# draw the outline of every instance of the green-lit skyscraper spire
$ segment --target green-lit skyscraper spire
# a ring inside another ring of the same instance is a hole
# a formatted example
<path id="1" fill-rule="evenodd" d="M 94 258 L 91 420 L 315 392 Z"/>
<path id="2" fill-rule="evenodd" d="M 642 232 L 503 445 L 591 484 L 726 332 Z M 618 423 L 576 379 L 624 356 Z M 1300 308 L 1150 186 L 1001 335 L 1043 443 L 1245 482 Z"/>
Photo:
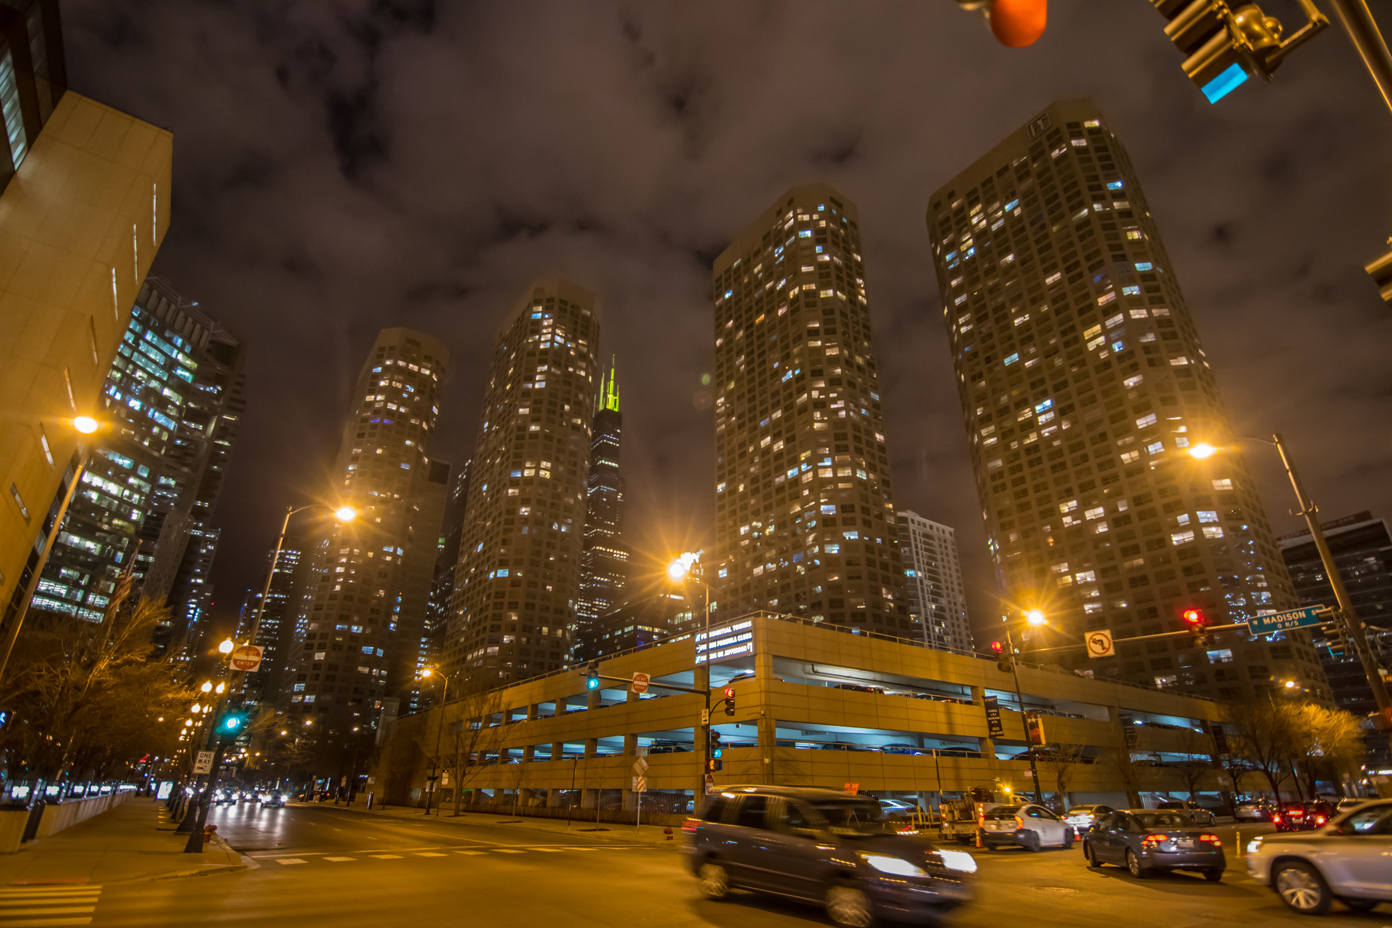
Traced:
<path id="1" fill-rule="evenodd" d="M 577 653 L 585 653 L 602 632 L 599 619 L 619 604 L 626 579 L 628 551 L 622 540 L 622 514 L 623 492 L 620 464 L 621 419 L 615 361 L 611 360 L 611 369 L 601 380 L 593 420 L 587 495 L 587 510 L 581 571 L 581 594 L 576 608 L 578 625 L 576 637 Z"/>
<path id="2" fill-rule="evenodd" d="M 616 361 L 611 357 L 611 369 L 606 376 L 602 374 L 599 394 L 597 398 L 595 412 L 597 413 L 606 410 L 618 413 L 620 409 L 619 404 L 619 391 L 616 378 Z"/>

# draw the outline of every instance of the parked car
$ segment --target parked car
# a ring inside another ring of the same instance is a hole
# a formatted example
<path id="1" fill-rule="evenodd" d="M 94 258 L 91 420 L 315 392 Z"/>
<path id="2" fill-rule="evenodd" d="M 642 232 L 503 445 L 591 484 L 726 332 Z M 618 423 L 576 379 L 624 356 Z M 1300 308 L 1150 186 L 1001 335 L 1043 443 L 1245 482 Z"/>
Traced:
<path id="1" fill-rule="evenodd" d="M 1123 864 L 1134 877 L 1143 878 L 1154 871 L 1191 870 L 1200 872 L 1207 881 L 1221 881 L 1226 861 L 1219 836 L 1197 827 L 1182 811 L 1118 810 L 1102 818 L 1083 839 L 1083 855 L 1088 866 L 1095 869 L 1106 863 Z"/>
<path id="2" fill-rule="evenodd" d="M 832 687 L 837 689 L 854 691 L 884 695 L 884 690 L 878 687 L 849 683 L 840 683 Z"/>
<path id="3" fill-rule="evenodd" d="M 1335 816 L 1359 807 L 1368 803 L 1369 799 L 1359 798 L 1345 798 L 1338 801 L 1335 807 Z"/>
<path id="4" fill-rule="evenodd" d="M 1269 821 L 1272 810 L 1271 804 L 1263 800 L 1247 800 L 1236 803 L 1234 810 L 1234 817 L 1236 821 Z"/>
<path id="5" fill-rule="evenodd" d="M 1285 802 L 1280 804 L 1272 814 L 1271 820 L 1278 832 L 1302 831 L 1315 829 L 1326 825 L 1334 816 L 1334 811 L 1328 802 L 1320 801 L 1307 801 L 1305 802 Z"/>
<path id="6" fill-rule="evenodd" d="M 878 748 L 882 753 L 919 756 L 931 753 L 931 749 L 925 749 L 912 744 L 904 743 L 891 743 L 882 745 Z"/>
<path id="7" fill-rule="evenodd" d="M 981 835 L 983 845 L 992 851 L 1002 846 L 1019 846 L 1035 852 L 1045 847 L 1071 848 L 1074 841 L 1073 829 L 1056 814 L 1041 805 L 1028 803 L 996 806 L 986 811 Z"/>
<path id="8" fill-rule="evenodd" d="M 828 742 L 815 745 L 817 750 L 837 750 L 867 752 L 871 752 L 875 750 L 874 748 L 861 744 L 845 742 Z"/>
<path id="9" fill-rule="evenodd" d="M 1373 800 L 1341 815 L 1327 825 L 1306 833 L 1268 835 L 1256 838 L 1247 847 L 1247 864 L 1250 877 L 1274 890 L 1288 907 L 1301 914 L 1318 915 L 1327 913 L 1335 899 L 1354 911 L 1367 911 L 1382 903 L 1392 903 L 1392 800 Z"/>
<path id="10" fill-rule="evenodd" d="M 1189 800 L 1166 800 L 1157 804 L 1156 809 L 1163 811 L 1174 811 L 1186 816 L 1193 825 L 1200 826 L 1208 826 L 1214 823 L 1214 812 Z"/>
<path id="11" fill-rule="evenodd" d="M 1073 828 L 1076 834 L 1081 835 L 1091 830 L 1099 819 L 1115 811 L 1112 807 L 1102 804 L 1086 804 L 1073 806 L 1064 816 L 1064 821 Z"/>
<path id="12" fill-rule="evenodd" d="M 877 801 L 825 789 L 761 786 L 729 787 L 709 798 L 699 815 L 683 825 L 687 862 L 704 896 L 722 900 L 732 888 L 752 889 L 821 903 L 835 924 L 865 928 L 875 917 L 931 922 L 974 897 L 976 862 L 964 851 L 939 849 L 926 837 L 896 833 L 886 821 Z"/>
<path id="13" fill-rule="evenodd" d="M 261 797 L 261 805 L 264 807 L 283 807 L 287 804 L 285 795 L 281 790 L 275 789 L 263 793 Z"/>

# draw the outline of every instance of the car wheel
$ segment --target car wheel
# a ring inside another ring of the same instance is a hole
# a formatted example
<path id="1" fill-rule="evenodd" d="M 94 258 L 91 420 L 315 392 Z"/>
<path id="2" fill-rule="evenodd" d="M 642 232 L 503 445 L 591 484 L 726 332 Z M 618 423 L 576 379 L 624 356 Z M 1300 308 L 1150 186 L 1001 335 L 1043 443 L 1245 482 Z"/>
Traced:
<path id="1" fill-rule="evenodd" d="M 1141 879 L 1146 878 L 1147 872 L 1142 866 L 1139 859 L 1134 850 L 1128 848 L 1125 859 L 1127 867 L 1132 876 Z"/>
<path id="2" fill-rule="evenodd" d="M 1224 874 L 1224 870 L 1214 868 L 1203 871 L 1204 878 L 1210 882 L 1220 882 Z"/>
<path id="3" fill-rule="evenodd" d="M 1064 840 L 1061 846 L 1062 849 L 1069 849 L 1075 844 L 1075 833 L 1071 827 L 1066 827 L 1064 833 Z"/>
<path id="4" fill-rule="evenodd" d="M 1359 899 L 1341 898 L 1339 901 L 1346 907 L 1352 910 L 1361 912 L 1370 911 L 1380 904 L 1378 900 Z"/>
<path id="5" fill-rule="evenodd" d="M 1301 914 L 1318 915 L 1326 914 L 1331 907 L 1332 897 L 1328 888 L 1318 871 L 1308 864 L 1301 861 L 1290 861 L 1279 865 L 1273 876 L 1272 885 L 1285 904 L 1293 910 Z"/>
<path id="6" fill-rule="evenodd" d="M 868 928 L 873 919 L 869 897 L 864 891 L 850 884 L 836 884 L 828 890 L 825 899 L 825 906 L 828 916 L 835 924 L 851 928 Z"/>
<path id="7" fill-rule="evenodd" d="M 1025 848 L 1031 852 L 1040 852 L 1042 845 L 1040 837 L 1037 832 L 1029 831 L 1023 837 L 1023 843 Z"/>
<path id="8" fill-rule="evenodd" d="M 724 867 L 716 863 L 708 862 L 701 866 L 698 875 L 698 889 L 705 896 L 712 899 L 723 899 L 729 892 L 729 881 L 728 874 Z"/>
<path id="9" fill-rule="evenodd" d="M 1083 856 L 1087 866 L 1090 868 L 1097 869 L 1101 867 L 1101 863 L 1097 858 L 1094 850 L 1090 843 L 1084 841 L 1083 848 Z"/>

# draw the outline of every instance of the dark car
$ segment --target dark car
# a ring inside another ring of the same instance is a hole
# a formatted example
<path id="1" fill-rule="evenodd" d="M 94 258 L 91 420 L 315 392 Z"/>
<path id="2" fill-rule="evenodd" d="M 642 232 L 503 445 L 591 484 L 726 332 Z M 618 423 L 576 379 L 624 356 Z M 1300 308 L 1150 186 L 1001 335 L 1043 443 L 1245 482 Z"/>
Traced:
<path id="1" fill-rule="evenodd" d="M 225 788 L 214 791 L 212 801 L 214 805 L 226 803 L 231 804 L 236 804 L 239 800 L 240 793 L 236 790 L 229 788 Z"/>
<path id="2" fill-rule="evenodd" d="M 1306 801 L 1304 802 L 1284 802 L 1279 804 L 1271 815 L 1271 821 L 1278 832 L 1305 831 L 1323 827 L 1334 818 L 1334 810 L 1330 803 L 1322 801 Z"/>
<path id="3" fill-rule="evenodd" d="M 1103 804 L 1086 804 L 1072 806 L 1064 816 L 1065 823 L 1073 827 L 1076 834 L 1081 835 L 1085 834 L 1093 828 L 1097 821 L 1115 811 L 1113 807 Z"/>
<path id="4" fill-rule="evenodd" d="M 701 893 L 713 899 L 724 898 L 732 887 L 757 890 L 823 904 L 834 923 L 862 928 L 878 917 L 930 922 L 974 897 L 976 863 L 969 853 L 938 848 L 926 837 L 897 833 L 876 800 L 826 789 L 753 786 L 727 788 L 709 798 L 698 817 L 688 820 L 683 830 L 687 839 L 684 849 Z"/>
<path id="5" fill-rule="evenodd" d="M 1084 858 L 1089 868 L 1099 868 L 1104 862 L 1126 866 L 1134 877 L 1143 878 L 1154 871 L 1191 870 L 1199 872 L 1210 882 L 1221 881 L 1226 861 L 1219 836 L 1193 825 L 1183 813 L 1170 811 L 1119 810 L 1100 819 L 1083 839 Z"/>
<path id="6" fill-rule="evenodd" d="M 1165 800 L 1156 805 L 1157 810 L 1178 812 L 1187 817 L 1192 824 L 1203 826 L 1213 825 L 1215 816 L 1212 810 L 1199 805 L 1191 801 L 1183 800 Z"/>
<path id="7" fill-rule="evenodd" d="M 267 791 L 261 795 L 261 805 L 264 807 L 284 807 L 286 804 L 286 798 L 284 794 L 281 790 L 276 789 Z"/>

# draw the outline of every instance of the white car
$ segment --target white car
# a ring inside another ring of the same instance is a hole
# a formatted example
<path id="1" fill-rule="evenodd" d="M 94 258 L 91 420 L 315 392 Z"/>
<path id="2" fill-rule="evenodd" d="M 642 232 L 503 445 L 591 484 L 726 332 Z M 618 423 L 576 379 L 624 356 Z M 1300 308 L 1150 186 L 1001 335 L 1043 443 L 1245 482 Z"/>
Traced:
<path id="1" fill-rule="evenodd" d="M 1046 847 L 1072 848 L 1075 839 L 1073 829 L 1049 809 L 1036 804 L 1026 803 L 1017 805 L 999 805 L 986 811 L 981 836 L 983 845 L 992 851 L 1002 846 L 1019 846 L 1036 852 Z"/>
<path id="2" fill-rule="evenodd" d="M 1367 911 L 1382 903 L 1392 903 L 1392 800 L 1371 801 L 1339 816 L 1325 826 L 1312 831 L 1281 833 L 1259 837 L 1248 844 L 1247 867 L 1252 878 L 1274 890 L 1293 911 L 1313 915 L 1326 914 L 1335 900 L 1356 911 Z"/>

